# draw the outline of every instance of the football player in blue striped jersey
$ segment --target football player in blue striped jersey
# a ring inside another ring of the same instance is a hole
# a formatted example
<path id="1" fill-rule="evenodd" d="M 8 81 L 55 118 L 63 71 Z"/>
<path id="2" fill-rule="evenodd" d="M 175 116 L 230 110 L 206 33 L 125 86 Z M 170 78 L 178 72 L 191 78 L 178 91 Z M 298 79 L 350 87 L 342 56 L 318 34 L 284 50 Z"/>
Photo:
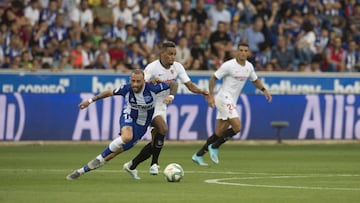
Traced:
<path id="1" fill-rule="evenodd" d="M 126 151 L 133 147 L 136 143 L 146 132 L 151 122 L 154 113 L 154 109 L 156 101 L 156 94 L 165 91 L 170 91 L 170 94 L 161 101 L 167 104 L 172 103 L 174 96 L 177 90 L 177 83 L 173 82 L 168 84 L 161 82 L 156 84 L 150 83 L 145 83 L 143 70 L 134 70 L 131 74 L 130 79 L 130 83 L 122 86 L 114 90 L 107 90 L 87 100 L 83 101 L 79 104 L 79 109 L 86 109 L 92 102 L 112 96 L 123 96 L 126 104 L 123 108 L 120 118 L 120 123 L 121 129 L 120 136 L 113 140 L 99 155 L 84 166 L 70 173 L 66 178 L 69 180 L 74 180 L 78 178 L 82 175 L 90 171 L 100 167 L 122 152 Z M 140 179 L 137 175 L 137 170 L 129 170 L 128 172 L 132 175 L 134 179 Z"/>

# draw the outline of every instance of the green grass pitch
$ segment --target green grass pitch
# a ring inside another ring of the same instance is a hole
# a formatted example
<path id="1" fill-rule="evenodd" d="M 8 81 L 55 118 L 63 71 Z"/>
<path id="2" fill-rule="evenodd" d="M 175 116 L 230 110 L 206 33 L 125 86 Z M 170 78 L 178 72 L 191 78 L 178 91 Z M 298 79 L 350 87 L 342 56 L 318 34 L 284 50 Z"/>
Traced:
<path id="1" fill-rule="evenodd" d="M 141 180 L 133 180 L 127 173 L 122 170 L 122 165 L 136 155 L 145 143 L 141 142 L 131 150 L 121 154 L 103 167 L 87 174 L 74 181 L 65 180 L 66 175 L 86 163 L 100 152 L 108 143 L 90 143 L 53 144 L 0 144 L 0 203 L 38 203 L 95 202 L 108 203 L 112 202 L 147 203 L 177 202 L 186 203 L 243 203 L 360 203 L 360 146 L 359 142 L 343 144 L 241 144 L 233 142 L 227 143 L 220 148 L 219 155 L 220 163 L 216 165 L 211 163 L 208 154 L 203 158 L 212 166 L 208 167 L 201 167 L 191 162 L 191 155 L 203 144 L 199 142 L 173 143 L 168 142 L 163 149 L 160 159 L 161 170 L 170 162 L 179 163 L 185 170 L 184 179 L 179 183 L 167 183 L 161 173 L 156 177 L 148 175 L 149 161 L 144 162 L 138 169 Z"/>

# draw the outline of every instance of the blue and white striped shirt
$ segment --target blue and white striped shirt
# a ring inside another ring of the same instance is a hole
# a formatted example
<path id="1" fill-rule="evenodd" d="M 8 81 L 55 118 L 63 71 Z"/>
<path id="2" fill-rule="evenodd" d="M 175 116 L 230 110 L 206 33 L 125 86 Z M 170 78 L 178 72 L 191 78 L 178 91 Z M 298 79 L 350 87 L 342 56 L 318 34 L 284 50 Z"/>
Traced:
<path id="1" fill-rule="evenodd" d="M 130 116 L 130 119 L 140 125 L 145 126 L 150 125 L 154 111 L 155 104 L 156 94 L 165 90 L 169 89 L 169 85 L 165 83 L 159 83 L 155 85 L 151 83 L 145 83 L 143 90 L 139 93 L 135 93 L 131 88 L 130 84 L 123 85 L 123 86 L 117 89 L 113 90 L 114 95 L 122 95 L 125 99 L 125 105 L 122 112 L 122 116 Z"/>

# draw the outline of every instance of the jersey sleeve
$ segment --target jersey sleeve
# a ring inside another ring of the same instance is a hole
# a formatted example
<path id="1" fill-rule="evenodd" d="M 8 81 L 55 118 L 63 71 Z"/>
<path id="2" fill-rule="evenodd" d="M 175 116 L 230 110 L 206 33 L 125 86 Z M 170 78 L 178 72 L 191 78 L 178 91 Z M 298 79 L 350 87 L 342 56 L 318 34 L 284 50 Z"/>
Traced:
<path id="1" fill-rule="evenodd" d="M 250 70 L 249 80 L 253 82 L 254 81 L 258 79 L 258 77 L 256 73 L 253 65 L 249 62 Z"/>
<path id="2" fill-rule="evenodd" d="M 147 82 L 151 80 L 153 76 L 151 65 L 147 65 L 144 70 L 144 80 Z"/>
<path id="3" fill-rule="evenodd" d="M 115 95 L 119 95 L 124 96 L 129 92 L 131 88 L 129 84 L 125 85 L 122 85 L 122 86 L 118 88 L 113 90 L 113 94 Z"/>
<path id="4" fill-rule="evenodd" d="M 224 77 L 224 76 L 228 74 L 228 66 L 226 64 L 228 63 L 223 63 L 219 68 L 219 69 L 214 72 L 214 76 L 218 79 L 220 79 Z"/>
<path id="5" fill-rule="evenodd" d="M 147 84 L 152 92 L 158 93 L 165 90 L 169 89 L 170 87 L 167 83 L 161 82 L 162 83 L 158 83 L 155 85 L 151 83 L 147 83 Z"/>
<path id="6" fill-rule="evenodd" d="M 185 70 L 185 69 L 182 64 L 178 63 L 177 63 L 173 65 L 177 66 L 176 67 L 176 69 L 178 73 L 178 78 L 180 79 L 181 83 L 186 83 L 190 81 L 191 80 Z"/>

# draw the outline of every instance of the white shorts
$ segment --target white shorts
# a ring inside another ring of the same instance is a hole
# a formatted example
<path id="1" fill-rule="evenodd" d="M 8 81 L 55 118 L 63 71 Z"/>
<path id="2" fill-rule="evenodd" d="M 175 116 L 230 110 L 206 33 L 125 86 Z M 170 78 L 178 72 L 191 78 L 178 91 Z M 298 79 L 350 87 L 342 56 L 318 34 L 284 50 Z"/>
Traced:
<path id="1" fill-rule="evenodd" d="M 164 120 L 166 123 L 167 121 L 167 105 L 165 104 L 161 101 L 160 103 L 160 101 L 155 104 L 155 108 L 154 113 L 152 118 L 153 118 L 160 115 Z"/>
<path id="2" fill-rule="evenodd" d="M 232 118 L 239 117 L 236 106 L 236 104 L 232 99 L 231 97 L 222 95 L 217 95 L 215 98 L 215 104 L 217 109 L 216 118 L 217 119 L 226 120 Z"/>

